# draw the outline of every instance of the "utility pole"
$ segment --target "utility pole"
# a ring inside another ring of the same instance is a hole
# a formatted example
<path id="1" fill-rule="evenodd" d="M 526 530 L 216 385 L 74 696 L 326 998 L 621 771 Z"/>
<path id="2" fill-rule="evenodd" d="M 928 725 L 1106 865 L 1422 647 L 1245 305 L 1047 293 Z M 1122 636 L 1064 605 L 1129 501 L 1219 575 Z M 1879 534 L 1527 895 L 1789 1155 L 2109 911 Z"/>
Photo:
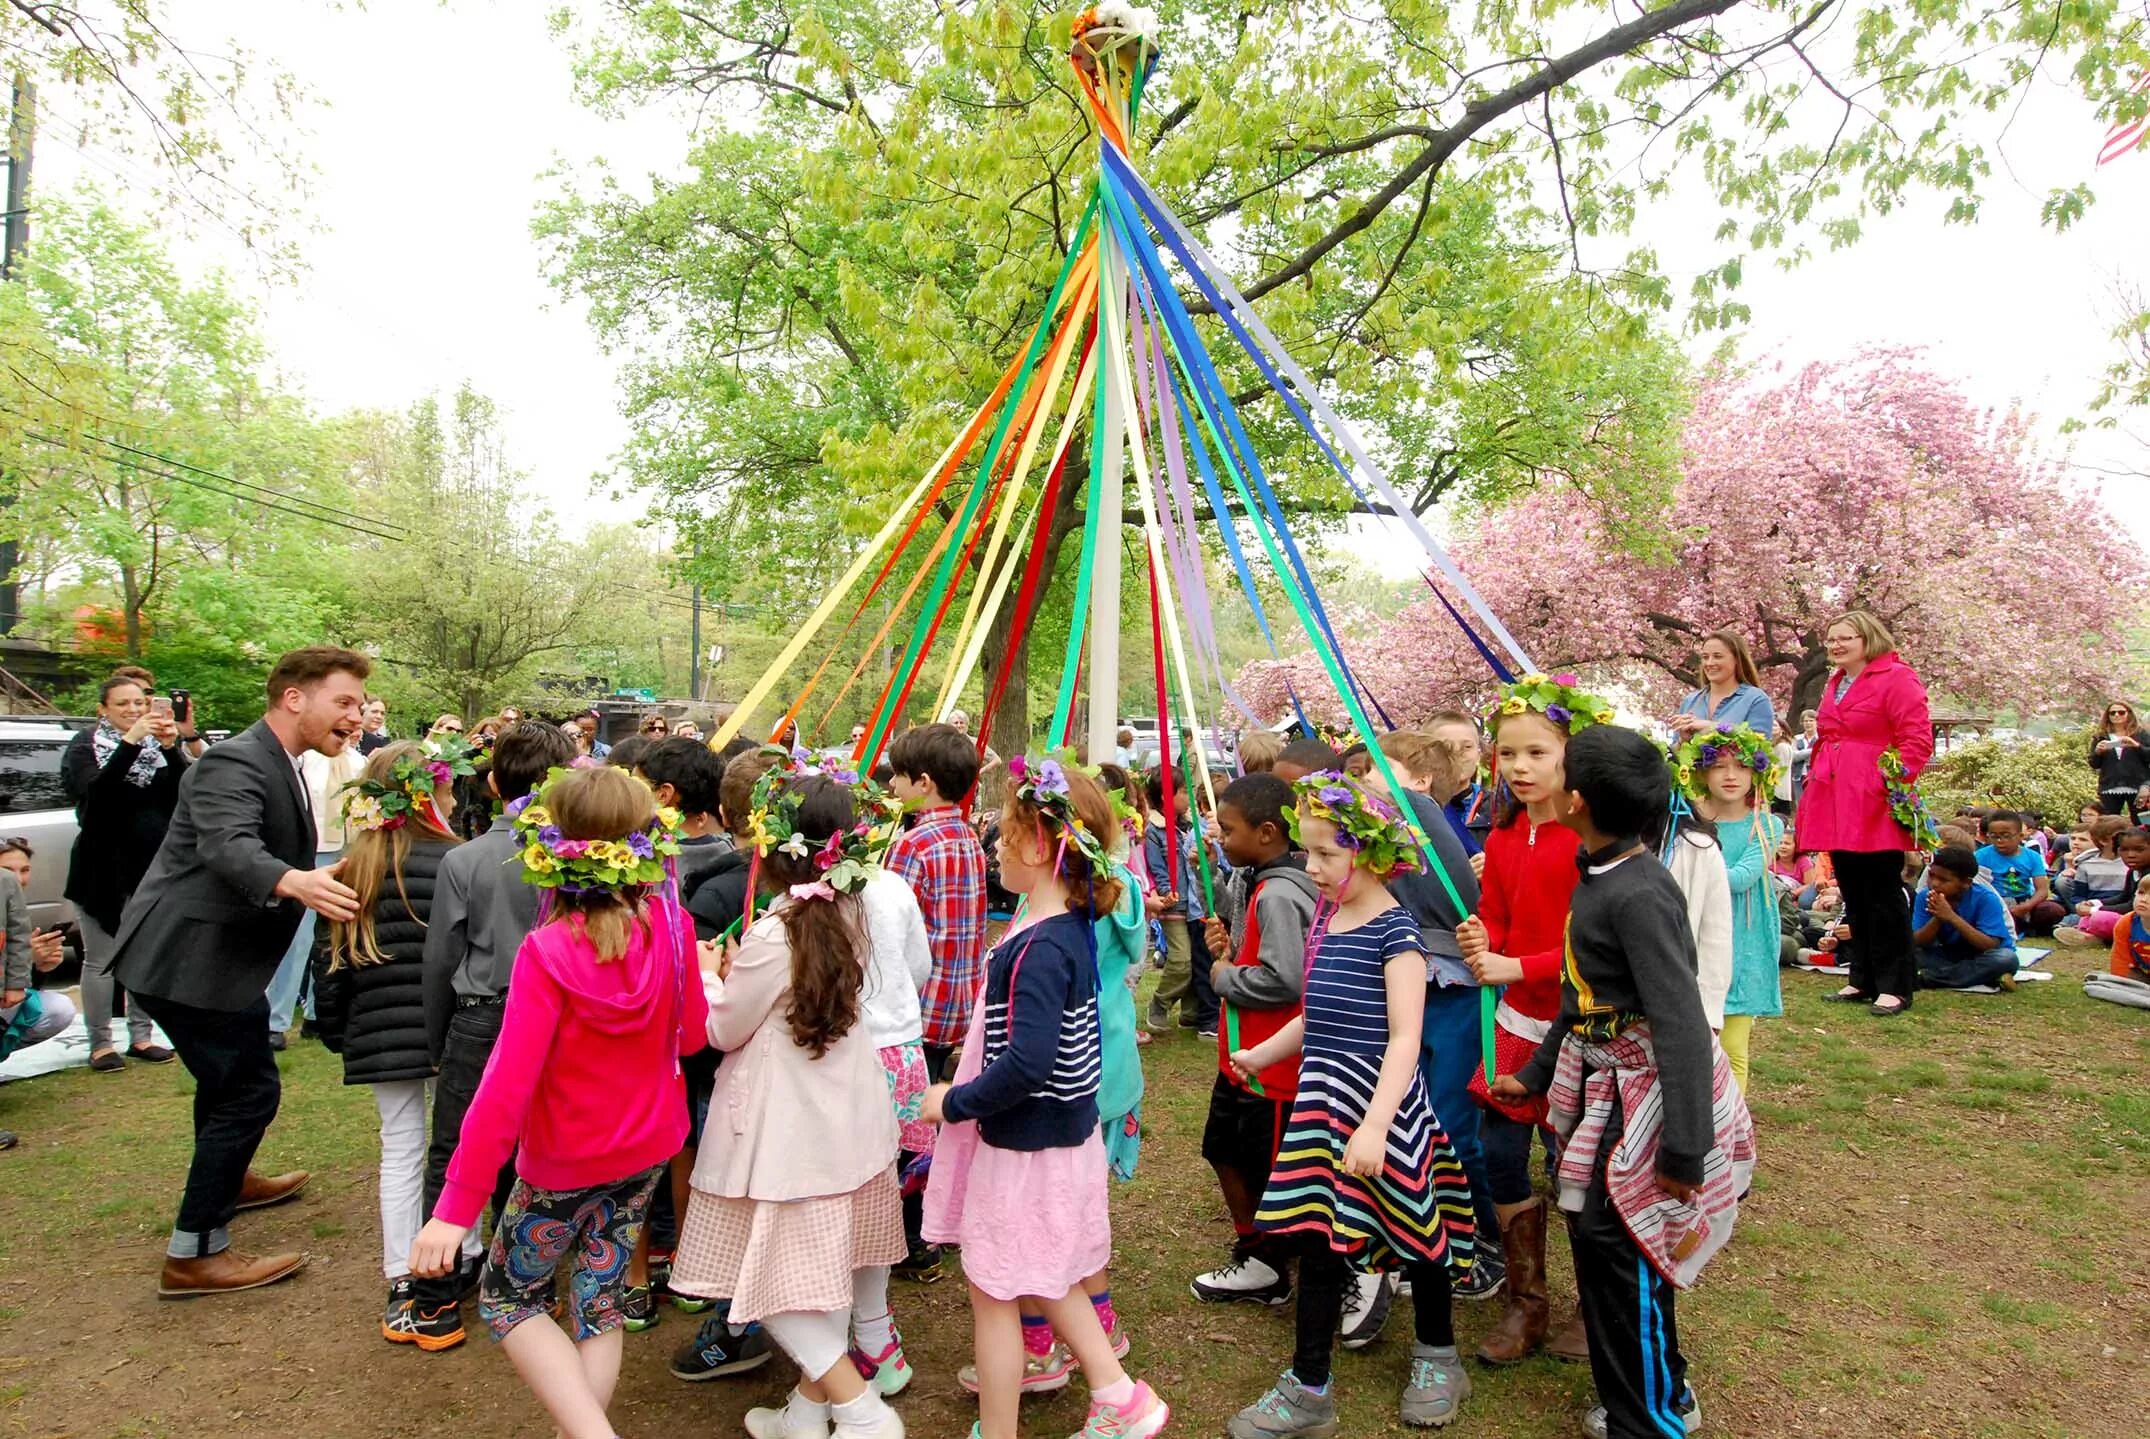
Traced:
<path id="1" fill-rule="evenodd" d="M 702 658 L 701 625 L 701 596 L 699 582 L 699 534 L 693 543 L 690 577 L 690 585 L 692 596 L 692 610 L 690 652 L 690 698 L 698 703 L 702 696 L 701 674 Z"/>
<path id="2" fill-rule="evenodd" d="M 4 236 L 0 236 L 0 283 L 16 279 L 29 241 L 28 201 L 35 126 L 35 86 L 18 70 L 13 78 L 8 153 L 8 175 L 5 195 Z M 14 539 L 0 540 L 0 636 L 12 633 L 20 618 L 19 587 L 13 578 L 20 552 Z M 14 498 L 13 477 L 0 476 L 0 508 L 12 505 Z"/>

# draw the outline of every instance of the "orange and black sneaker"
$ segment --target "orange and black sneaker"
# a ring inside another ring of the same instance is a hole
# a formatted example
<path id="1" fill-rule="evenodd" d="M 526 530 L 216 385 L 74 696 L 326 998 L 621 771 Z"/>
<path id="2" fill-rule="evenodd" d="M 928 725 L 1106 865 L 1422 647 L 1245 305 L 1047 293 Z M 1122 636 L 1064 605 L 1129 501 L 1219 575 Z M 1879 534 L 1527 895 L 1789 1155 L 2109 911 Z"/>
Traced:
<path id="1" fill-rule="evenodd" d="M 392 1290 L 390 1303 L 383 1317 L 382 1336 L 391 1342 L 413 1344 L 427 1352 L 438 1352 L 461 1345 L 466 1338 L 459 1305 L 453 1302 L 431 1307 L 422 1307 L 407 1295 L 399 1305 Z M 409 1281 L 398 1281 L 399 1286 Z"/>

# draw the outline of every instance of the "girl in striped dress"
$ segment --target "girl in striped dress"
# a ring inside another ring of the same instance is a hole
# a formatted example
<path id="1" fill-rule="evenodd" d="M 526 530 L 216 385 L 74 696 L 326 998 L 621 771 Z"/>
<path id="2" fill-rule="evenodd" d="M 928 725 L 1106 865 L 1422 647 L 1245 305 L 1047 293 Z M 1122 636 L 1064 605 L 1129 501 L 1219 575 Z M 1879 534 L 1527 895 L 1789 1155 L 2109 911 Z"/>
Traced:
<path id="1" fill-rule="evenodd" d="M 1293 1365 L 1263 1397 L 1229 1422 L 1231 1439 L 1328 1438 L 1339 1427 L 1330 1382 L 1331 1349 L 1353 1266 L 1402 1271 L 1411 1280 L 1416 1334 L 1399 1413 L 1406 1424 L 1437 1427 L 1452 1421 L 1471 1387 L 1453 1340 L 1450 1270 L 1469 1270 L 1475 1224 L 1467 1179 L 1429 1103 L 1418 1065 L 1426 967 L 1415 923 L 1384 887 L 1388 877 L 1419 862 L 1416 843 L 1394 808 L 1338 773 L 1321 773 L 1298 782 L 1293 828 L 1323 900 L 1312 932 L 1304 1015 L 1261 1044 L 1230 1056 L 1241 1075 L 1251 1076 L 1297 1051 L 1301 1054 L 1295 1102 L 1255 1221 L 1260 1230 L 1294 1238 L 1301 1254 Z"/>

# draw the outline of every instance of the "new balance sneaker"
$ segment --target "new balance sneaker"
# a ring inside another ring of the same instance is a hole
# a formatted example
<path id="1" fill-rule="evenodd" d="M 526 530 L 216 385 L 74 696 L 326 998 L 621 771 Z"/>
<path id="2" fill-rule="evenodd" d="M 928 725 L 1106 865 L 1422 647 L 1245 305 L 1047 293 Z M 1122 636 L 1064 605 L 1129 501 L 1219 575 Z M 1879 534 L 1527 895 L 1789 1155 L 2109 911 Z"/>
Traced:
<path id="1" fill-rule="evenodd" d="M 759 1325 L 750 1325 L 742 1332 L 734 1332 L 724 1315 L 718 1314 L 704 1321 L 693 1340 L 674 1354 L 668 1371 L 676 1378 L 689 1382 L 713 1380 L 751 1371 L 766 1363 L 771 1353 L 770 1341 Z"/>
<path id="2" fill-rule="evenodd" d="M 1055 1342 L 1045 1354 L 1026 1354 L 1020 1392 L 1024 1395 L 1055 1393 L 1067 1388 L 1072 1374 L 1077 1366 L 1072 1354 L 1062 1344 Z M 975 1365 L 964 1365 L 958 1371 L 958 1382 L 973 1395 L 978 1394 L 980 1387 Z"/>
<path id="3" fill-rule="evenodd" d="M 1495 1298 L 1504 1287 L 1506 1275 L 1505 1259 L 1498 1248 L 1482 1246 L 1478 1249 L 1471 1271 L 1451 1285 L 1454 1299 L 1469 1302 L 1479 1302 Z M 1408 1295 L 1408 1285 L 1399 1284 L 1399 1295 Z"/>
<path id="4" fill-rule="evenodd" d="M 1683 1389 L 1675 1407 L 1687 1434 L 1695 1434 L 1701 1426 L 1700 1402 L 1690 1385 Z M 1599 1405 L 1588 1411 L 1581 1425 L 1586 1439 L 1608 1439 L 1607 1411 Z"/>
<path id="5" fill-rule="evenodd" d="M 855 1344 L 849 1351 L 853 1363 L 862 1377 L 885 1398 L 893 1398 L 906 1390 L 914 1376 L 904 1352 L 900 1333 L 892 1325 L 890 1343 L 879 1353 L 870 1355 Z"/>
<path id="6" fill-rule="evenodd" d="M 620 1304 L 624 1327 L 630 1332 L 642 1332 L 652 1328 L 659 1322 L 659 1314 L 650 1284 L 626 1286 L 622 1294 Z"/>
<path id="7" fill-rule="evenodd" d="M 1274 1307 L 1289 1302 L 1292 1292 L 1291 1280 L 1262 1259 L 1251 1255 L 1237 1255 L 1226 1266 L 1197 1276 L 1190 1284 L 1191 1291 L 1198 1300 L 1209 1303 L 1248 1302 Z"/>
<path id="8" fill-rule="evenodd" d="M 414 1302 L 398 1308 L 392 1305 L 382 1324 L 382 1336 L 391 1342 L 414 1344 L 424 1352 L 438 1352 L 461 1345 L 466 1337 L 459 1304 L 451 1303 L 431 1308 L 421 1307 Z"/>
<path id="9" fill-rule="evenodd" d="M 1332 1439 L 1340 1427 L 1332 1393 L 1312 1394 L 1287 1370 L 1262 1397 L 1227 1421 L 1226 1432 L 1230 1439 Z"/>
<path id="10" fill-rule="evenodd" d="M 1462 1403 L 1471 1393 L 1471 1383 L 1457 1350 L 1452 1345 L 1441 1351 L 1423 1344 L 1414 1344 L 1408 1378 L 1399 1400 L 1399 1411 L 1402 1422 L 1413 1427 L 1443 1427 L 1454 1419 Z"/>
<path id="11" fill-rule="evenodd" d="M 1344 1295 L 1341 1319 L 1341 1344 L 1348 1350 L 1363 1349 L 1377 1340 L 1388 1319 L 1395 1297 L 1394 1279 L 1386 1274 L 1354 1272 Z"/>
<path id="12" fill-rule="evenodd" d="M 1169 1408 L 1147 1383 L 1138 1381 L 1133 1394 L 1124 1405 L 1116 1406 L 1092 1400 L 1084 1426 L 1072 1439 L 1150 1439 L 1162 1431 L 1171 1416 Z"/>

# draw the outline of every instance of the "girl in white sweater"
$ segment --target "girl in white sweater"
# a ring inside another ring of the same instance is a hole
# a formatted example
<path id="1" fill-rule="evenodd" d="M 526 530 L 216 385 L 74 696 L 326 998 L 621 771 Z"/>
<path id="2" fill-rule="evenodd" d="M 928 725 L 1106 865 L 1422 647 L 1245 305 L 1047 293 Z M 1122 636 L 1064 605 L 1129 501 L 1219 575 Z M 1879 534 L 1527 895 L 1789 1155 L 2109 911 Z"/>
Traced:
<path id="1" fill-rule="evenodd" d="M 1733 916 L 1729 874 L 1713 823 L 1691 811 L 1671 815 L 1658 853 L 1685 896 L 1689 924 L 1696 943 L 1698 987 L 1712 1031 L 1722 1030 L 1726 999 L 1732 976 Z"/>

